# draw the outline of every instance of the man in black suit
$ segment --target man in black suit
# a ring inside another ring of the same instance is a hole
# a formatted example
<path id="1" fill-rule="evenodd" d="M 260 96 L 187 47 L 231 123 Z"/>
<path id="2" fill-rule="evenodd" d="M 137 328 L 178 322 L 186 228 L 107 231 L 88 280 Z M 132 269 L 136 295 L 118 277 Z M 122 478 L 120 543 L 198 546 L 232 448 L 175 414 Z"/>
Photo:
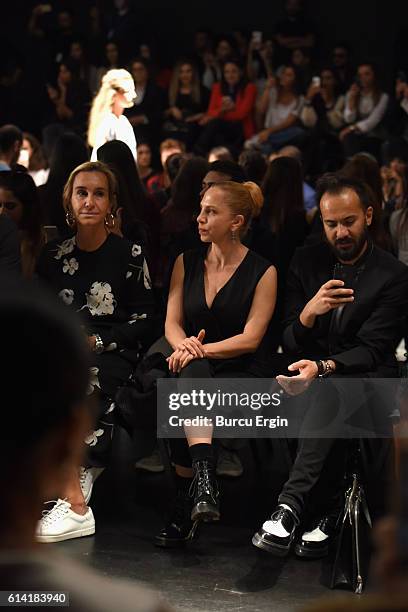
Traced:
<path id="1" fill-rule="evenodd" d="M 374 245 L 370 239 L 369 230 L 373 216 L 370 191 L 364 184 L 328 173 L 319 180 L 317 194 L 326 240 L 319 244 L 299 249 L 292 260 L 287 286 L 286 320 L 283 338 L 285 350 L 294 361 L 288 369 L 299 374 L 291 378 L 278 376 L 277 380 L 291 394 L 296 387 L 309 388 L 306 393 L 317 387 L 311 383 L 320 376 L 345 377 L 397 377 L 396 347 L 402 335 L 402 325 L 408 304 L 408 268 L 388 253 Z M 271 517 L 253 537 L 253 544 L 269 552 L 283 556 L 289 551 L 297 527 L 302 517 L 307 496 L 318 481 L 324 468 L 329 472 L 332 492 L 341 492 L 346 444 L 336 447 L 339 442 L 332 438 L 304 438 L 300 435 L 296 457 L 289 476 L 279 496 L 278 505 Z M 327 553 L 333 523 L 326 516 L 304 534 L 295 551 L 302 556 L 316 556 Z M 319 400 L 319 390 L 310 406 L 303 400 L 305 422 L 314 409 L 315 414 L 325 415 L 336 409 L 326 397 Z M 331 500 L 324 499 L 327 507 Z"/>

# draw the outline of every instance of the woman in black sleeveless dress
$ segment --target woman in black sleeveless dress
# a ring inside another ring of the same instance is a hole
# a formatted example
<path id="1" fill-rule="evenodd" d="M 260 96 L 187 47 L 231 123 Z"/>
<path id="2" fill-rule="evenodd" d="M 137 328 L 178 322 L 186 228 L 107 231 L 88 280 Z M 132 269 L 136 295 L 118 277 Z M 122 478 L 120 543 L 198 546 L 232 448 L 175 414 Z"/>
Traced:
<path id="1" fill-rule="evenodd" d="M 264 367 L 267 362 L 266 332 L 275 306 L 277 281 L 275 269 L 265 260 L 242 244 L 241 240 L 252 217 L 263 204 L 263 195 L 255 183 L 224 182 L 212 186 L 203 197 L 200 214 L 197 220 L 201 240 L 209 247 L 186 252 L 177 259 L 174 267 L 169 295 L 165 329 L 166 338 L 173 351 L 168 358 L 169 369 L 183 378 L 240 377 L 260 376 L 268 374 Z M 174 515 L 156 538 L 156 545 L 167 547 L 182 545 L 193 537 L 199 520 L 210 521 L 219 519 L 218 490 L 214 474 L 214 460 L 212 444 L 212 430 L 190 428 L 186 433 L 187 440 L 174 439 L 170 441 L 173 460 L 175 464 L 178 493 Z"/>

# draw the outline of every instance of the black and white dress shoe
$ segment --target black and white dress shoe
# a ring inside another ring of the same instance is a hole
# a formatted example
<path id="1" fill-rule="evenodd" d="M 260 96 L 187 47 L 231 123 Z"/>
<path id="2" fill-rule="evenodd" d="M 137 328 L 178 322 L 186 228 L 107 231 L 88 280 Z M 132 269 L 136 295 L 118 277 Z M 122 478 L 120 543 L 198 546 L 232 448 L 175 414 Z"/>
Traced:
<path id="1" fill-rule="evenodd" d="M 317 521 L 311 529 L 303 533 L 300 541 L 296 544 L 295 553 L 298 557 L 314 559 L 322 558 L 328 555 L 330 545 L 333 540 L 335 535 L 337 518 L 332 516 L 325 516 Z"/>
<path id="2" fill-rule="evenodd" d="M 271 518 L 264 523 L 260 531 L 253 535 L 252 542 L 255 546 L 277 556 L 286 556 L 290 549 L 299 520 L 294 511 L 288 505 L 284 504 L 278 506 L 271 516 Z"/>

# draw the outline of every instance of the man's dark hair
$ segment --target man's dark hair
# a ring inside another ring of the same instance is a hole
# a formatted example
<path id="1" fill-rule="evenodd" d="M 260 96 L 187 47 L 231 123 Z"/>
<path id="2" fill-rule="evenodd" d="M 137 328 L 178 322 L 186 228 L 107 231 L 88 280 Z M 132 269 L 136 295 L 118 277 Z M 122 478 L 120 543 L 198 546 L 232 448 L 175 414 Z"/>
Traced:
<path id="1" fill-rule="evenodd" d="M 16 141 L 22 143 L 23 139 L 23 134 L 21 130 L 16 126 L 11 124 L 7 124 L 0 127 L 0 153 L 7 153 L 14 145 Z"/>
<path id="2" fill-rule="evenodd" d="M 338 195 L 342 193 L 346 190 L 353 190 L 358 196 L 364 211 L 369 207 L 373 205 L 373 200 L 374 196 L 372 190 L 365 183 L 345 177 L 338 173 L 326 173 L 317 181 L 316 188 L 316 197 L 319 208 L 322 197 L 326 194 Z"/>
<path id="3" fill-rule="evenodd" d="M 2 274 L 1 281 L 2 291 L 0 297 L 0 332 L 2 340 L 2 401 L 5 408 L 2 415 L 2 425 L 0 429 L 0 454 L 7 458 L 13 453 L 18 453 L 19 459 L 28 458 L 33 448 L 41 443 L 42 439 L 69 419 L 74 409 L 85 409 L 80 404 L 85 397 L 89 376 L 89 368 L 85 338 L 81 331 L 79 322 L 56 297 L 15 279 L 5 278 Z"/>
<path id="4" fill-rule="evenodd" d="M 237 163 L 232 161 L 226 160 L 216 160 L 209 165 L 208 172 L 217 172 L 229 176 L 231 181 L 242 183 L 247 180 L 244 169 Z"/>

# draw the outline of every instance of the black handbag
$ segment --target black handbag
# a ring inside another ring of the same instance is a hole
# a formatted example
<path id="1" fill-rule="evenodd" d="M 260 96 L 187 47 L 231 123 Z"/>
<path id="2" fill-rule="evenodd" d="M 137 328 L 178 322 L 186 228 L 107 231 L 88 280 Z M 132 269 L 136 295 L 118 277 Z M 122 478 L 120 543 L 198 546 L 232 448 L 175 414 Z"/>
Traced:
<path id="1" fill-rule="evenodd" d="M 129 431 L 136 429 L 146 430 L 150 431 L 156 429 L 157 423 L 157 411 L 156 406 L 157 396 L 156 392 L 157 380 L 160 378 L 165 378 L 169 376 L 168 365 L 165 358 L 162 353 L 153 353 L 141 361 L 136 367 L 134 371 L 124 385 L 118 389 L 115 399 L 115 404 L 120 418 L 124 427 Z"/>
<path id="2" fill-rule="evenodd" d="M 335 555 L 332 570 L 330 584 L 331 589 L 341 588 L 353 591 L 357 594 L 361 594 L 364 587 L 367 573 L 369 540 L 372 524 L 364 490 L 356 472 L 352 477 L 351 485 L 346 492 L 344 506 L 338 520 L 338 533 L 335 543 Z"/>

